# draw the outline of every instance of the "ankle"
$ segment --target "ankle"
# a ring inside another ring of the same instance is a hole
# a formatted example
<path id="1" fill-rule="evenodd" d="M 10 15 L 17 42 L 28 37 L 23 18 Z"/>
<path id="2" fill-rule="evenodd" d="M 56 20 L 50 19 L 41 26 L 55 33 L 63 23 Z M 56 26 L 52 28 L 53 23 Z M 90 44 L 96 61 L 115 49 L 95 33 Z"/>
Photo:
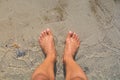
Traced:
<path id="1" fill-rule="evenodd" d="M 50 54 L 52 55 L 47 55 L 46 58 L 47 59 L 52 62 L 55 62 L 56 60 L 56 55 Z"/>
<path id="2" fill-rule="evenodd" d="M 66 63 L 74 60 L 72 55 L 64 55 L 63 58 L 63 63 L 66 64 Z"/>

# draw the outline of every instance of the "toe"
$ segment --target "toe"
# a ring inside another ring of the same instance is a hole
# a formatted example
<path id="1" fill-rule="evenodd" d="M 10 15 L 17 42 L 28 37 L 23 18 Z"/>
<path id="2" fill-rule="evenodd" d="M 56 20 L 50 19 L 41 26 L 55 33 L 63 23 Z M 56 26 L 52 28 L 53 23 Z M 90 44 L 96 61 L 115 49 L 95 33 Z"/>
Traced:
<path id="1" fill-rule="evenodd" d="M 76 40 L 79 41 L 79 38 L 77 34 L 76 35 Z"/>
<path id="2" fill-rule="evenodd" d="M 46 31 L 47 35 L 49 35 L 49 28 L 47 28 Z"/>
<path id="3" fill-rule="evenodd" d="M 67 37 L 68 38 L 72 37 L 73 33 L 72 31 L 69 31 Z"/>
<path id="4" fill-rule="evenodd" d="M 48 35 L 47 28 L 45 31 L 45 35 Z"/>
<path id="5" fill-rule="evenodd" d="M 39 42 L 41 43 L 42 39 L 43 38 L 39 38 Z"/>
<path id="6" fill-rule="evenodd" d="M 75 39 L 77 40 L 78 39 L 78 35 L 75 33 Z"/>
<path id="7" fill-rule="evenodd" d="M 78 45 L 80 45 L 80 41 L 78 41 Z"/>
<path id="8" fill-rule="evenodd" d="M 77 40 L 79 43 L 79 38 L 77 36 Z"/>
<path id="9" fill-rule="evenodd" d="M 38 39 L 39 43 L 41 43 L 42 39 L 42 35 L 40 35 Z"/>
<path id="10" fill-rule="evenodd" d="M 71 31 L 69 31 L 67 35 L 67 38 L 70 38 L 71 34 Z"/>
<path id="11" fill-rule="evenodd" d="M 74 32 L 71 32 L 71 37 L 73 37 Z"/>
<path id="12" fill-rule="evenodd" d="M 44 36 L 48 35 L 47 34 L 45 29 L 43 33 L 44 33 Z"/>
<path id="13" fill-rule="evenodd" d="M 79 37 L 77 37 L 77 41 L 78 45 L 80 45 L 80 41 Z"/>
<path id="14" fill-rule="evenodd" d="M 47 29 L 47 33 L 48 35 L 52 35 L 52 31 L 48 28 Z"/>
<path id="15" fill-rule="evenodd" d="M 42 34 L 40 34 L 39 39 L 39 40 L 42 39 Z"/>
<path id="16" fill-rule="evenodd" d="M 45 37 L 44 36 L 44 32 L 41 32 L 41 38 Z"/>
<path id="17" fill-rule="evenodd" d="M 76 39 L 76 33 L 74 31 L 72 38 Z"/>

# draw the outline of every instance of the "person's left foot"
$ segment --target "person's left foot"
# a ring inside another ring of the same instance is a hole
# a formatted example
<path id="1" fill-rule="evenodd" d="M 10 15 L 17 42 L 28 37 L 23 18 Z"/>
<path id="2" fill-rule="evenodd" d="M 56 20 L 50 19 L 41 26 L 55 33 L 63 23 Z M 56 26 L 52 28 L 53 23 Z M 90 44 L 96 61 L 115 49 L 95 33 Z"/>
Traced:
<path id="1" fill-rule="evenodd" d="M 55 62 L 56 58 L 56 52 L 54 42 L 53 35 L 50 29 L 45 29 L 47 30 L 44 30 L 41 34 L 39 38 L 39 41 L 40 45 L 46 56 L 47 57 L 52 57 L 51 60 L 52 58 Z"/>

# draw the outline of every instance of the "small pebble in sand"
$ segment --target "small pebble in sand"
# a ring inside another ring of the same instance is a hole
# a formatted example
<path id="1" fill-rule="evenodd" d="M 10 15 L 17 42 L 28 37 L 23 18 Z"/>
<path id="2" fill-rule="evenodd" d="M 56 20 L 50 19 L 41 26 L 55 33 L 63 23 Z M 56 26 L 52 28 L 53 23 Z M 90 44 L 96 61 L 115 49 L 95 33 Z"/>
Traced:
<path id="1" fill-rule="evenodd" d="M 16 52 L 17 58 L 20 57 L 22 57 L 26 55 L 26 52 L 24 50 L 20 50 L 18 48 Z"/>
<path id="2" fill-rule="evenodd" d="M 16 48 L 20 48 L 20 45 L 14 42 L 12 45 L 12 47 Z"/>
<path id="3" fill-rule="evenodd" d="M 8 47 L 7 43 L 5 46 L 6 47 Z"/>
<path id="4" fill-rule="evenodd" d="M 90 72 L 88 67 L 84 67 L 84 71 L 86 74 Z"/>

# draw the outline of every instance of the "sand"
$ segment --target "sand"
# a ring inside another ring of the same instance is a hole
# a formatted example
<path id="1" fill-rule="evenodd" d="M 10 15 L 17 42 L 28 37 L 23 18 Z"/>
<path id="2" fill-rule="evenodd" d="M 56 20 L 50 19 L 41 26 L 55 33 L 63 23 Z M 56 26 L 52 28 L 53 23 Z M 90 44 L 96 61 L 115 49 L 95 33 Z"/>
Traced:
<path id="1" fill-rule="evenodd" d="M 57 68 L 56 75 L 56 80 L 62 80 L 64 79 L 63 70 L 63 65 L 61 60 L 64 48 L 66 35 L 67 34 L 69 30 L 76 32 L 79 36 L 81 41 L 81 45 L 78 52 L 76 56 L 76 61 L 82 68 L 85 72 L 88 77 L 89 80 L 120 80 L 120 0 L 0 0 L 0 80 L 30 80 L 32 73 L 34 70 L 44 59 L 45 58 L 39 46 L 38 39 L 40 32 L 47 28 L 49 28 L 53 31 L 54 35 L 57 52 L 58 53 L 57 57 L 57 61 L 56 68 Z"/>

